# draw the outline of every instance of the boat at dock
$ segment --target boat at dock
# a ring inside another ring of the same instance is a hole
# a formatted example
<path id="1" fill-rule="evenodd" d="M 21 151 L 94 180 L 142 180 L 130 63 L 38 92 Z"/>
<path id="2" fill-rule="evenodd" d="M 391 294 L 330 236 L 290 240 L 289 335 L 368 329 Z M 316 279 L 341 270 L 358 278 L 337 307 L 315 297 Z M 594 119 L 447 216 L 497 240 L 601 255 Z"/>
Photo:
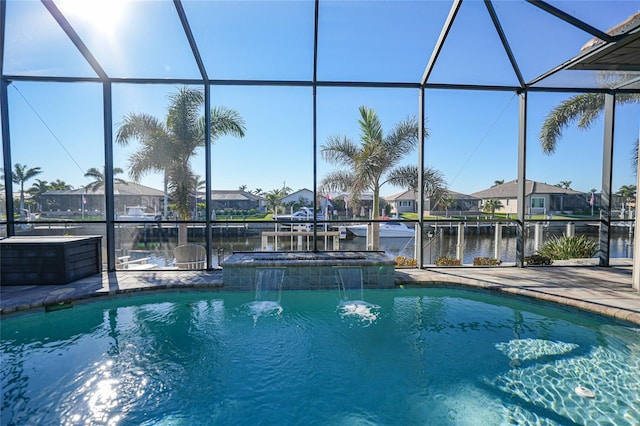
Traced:
<path id="1" fill-rule="evenodd" d="M 415 229 L 400 222 L 380 222 L 380 237 L 415 237 Z M 347 231 L 357 237 L 366 237 L 369 224 L 361 224 L 359 225 L 354 225 L 346 226 Z"/>
<path id="2" fill-rule="evenodd" d="M 118 215 L 116 216 L 116 220 L 131 221 L 149 221 L 160 220 L 161 218 L 160 214 L 156 213 L 146 213 L 146 206 L 130 206 L 126 208 L 126 214 Z"/>

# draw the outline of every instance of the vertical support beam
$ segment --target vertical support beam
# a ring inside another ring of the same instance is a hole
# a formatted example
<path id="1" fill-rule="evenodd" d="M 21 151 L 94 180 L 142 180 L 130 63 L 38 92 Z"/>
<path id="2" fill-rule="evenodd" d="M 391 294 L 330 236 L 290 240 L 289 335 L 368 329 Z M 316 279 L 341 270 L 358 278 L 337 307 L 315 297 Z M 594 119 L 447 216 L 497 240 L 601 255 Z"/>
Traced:
<path id="1" fill-rule="evenodd" d="M 599 249 L 598 253 L 600 266 L 609 266 L 610 250 L 610 233 L 611 211 L 611 201 L 612 169 L 614 134 L 615 104 L 615 95 L 608 92 L 605 96 L 604 127 L 603 154 L 602 179 L 602 188 L 599 241 Z"/>
<path id="2" fill-rule="evenodd" d="M 115 215 L 114 192 L 113 169 L 113 136 L 112 97 L 112 85 L 110 81 L 103 81 L 103 115 L 104 137 L 105 173 L 105 206 L 106 232 L 107 266 L 108 271 L 115 271 L 115 238 L 114 219 Z"/>
<path id="3" fill-rule="evenodd" d="M 638 209 L 640 197 L 637 189 L 636 191 L 636 206 L 634 218 L 634 232 L 633 255 L 632 282 L 632 286 L 636 291 L 640 292 L 640 220 L 638 216 Z M 636 178 L 637 176 L 636 188 L 640 188 L 640 161 L 638 161 L 636 165 Z M 640 140 L 640 128 L 639 130 L 639 142 Z"/>
<path id="4" fill-rule="evenodd" d="M 536 251 L 539 249 L 543 242 L 544 235 L 543 228 L 543 223 L 541 222 L 536 222 L 534 228 L 534 250 Z"/>
<path id="5" fill-rule="evenodd" d="M 462 264 L 464 261 L 464 257 L 465 235 L 465 225 L 463 222 L 459 222 L 457 228 L 457 237 L 456 256 Z"/>
<path id="6" fill-rule="evenodd" d="M 12 172 L 12 165 L 10 137 L 8 105 L 8 86 L 10 83 L 3 79 L 0 81 L 0 110 L 2 126 L 2 141 L 3 159 L 4 177 L 5 195 L 6 193 L 5 205 L 7 217 L 7 237 L 15 236 L 15 228 L 13 212 L 14 210 Z"/>
<path id="7" fill-rule="evenodd" d="M 205 178 L 205 222 L 206 236 L 205 247 L 207 255 L 207 259 L 205 265 L 207 269 L 212 269 L 211 258 L 212 245 L 211 210 L 212 203 L 211 200 L 211 189 L 212 169 L 211 165 L 212 161 L 211 134 L 211 100 L 210 85 L 205 80 L 204 91 L 204 106 L 205 128 Z M 197 191 L 197 187 L 193 189 Z"/>
<path id="8" fill-rule="evenodd" d="M 415 248 L 417 265 L 419 269 L 423 269 L 424 251 L 423 241 L 424 219 L 424 191 L 424 187 L 425 137 L 425 109 L 424 88 L 419 89 L 418 122 L 419 126 L 418 131 L 418 180 L 419 186 L 417 204 L 418 202 L 418 227 L 416 231 Z"/>
<path id="9" fill-rule="evenodd" d="M 524 233 L 525 225 L 525 216 L 526 208 L 525 204 L 526 178 L 526 142 L 527 120 L 527 92 L 523 91 L 519 93 L 519 112 L 518 135 L 518 160 L 517 183 L 517 213 L 516 248 L 516 267 L 524 267 L 524 257 L 525 237 Z"/>
<path id="10" fill-rule="evenodd" d="M 12 165 L 10 137 L 9 123 L 8 88 L 10 82 L 2 78 L 0 82 L 0 120 L 2 124 L 1 131 L 3 160 L 4 178 L 5 204 L 7 224 L 7 237 L 15 236 L 13 213 L 14 205 L 13 200 Z M 0 76 L 4 76 L 4 62 L 6 21 L 6 1 L 2 0 L 0 3 Z"/>
<path id="11" fill-rule="evenodd" d="M 318 56 L 318 41 L 319 19 L 319 0 L 315 0 L 314 5 L 314 42 L 312 88 L 312 120 L 313 172 L 313 191 L 314 195 L 313 206 L 313 252 L 318 252 L 317 229 L 317 217 L 316 213 L 318 205 L 317 204 L 318 199 L 317 174 L 317 163 L 318 159 L 317 150 L 317 78 Z M 323 220 L 327 220 L 326 216 Z"/>
<path id="12" fill-rule="evenodd" d="M 494 258 L 498 260 L 501 260 L 502 252 L 502 225 L 499 221 L 495 224 L 494 245 Z"/>

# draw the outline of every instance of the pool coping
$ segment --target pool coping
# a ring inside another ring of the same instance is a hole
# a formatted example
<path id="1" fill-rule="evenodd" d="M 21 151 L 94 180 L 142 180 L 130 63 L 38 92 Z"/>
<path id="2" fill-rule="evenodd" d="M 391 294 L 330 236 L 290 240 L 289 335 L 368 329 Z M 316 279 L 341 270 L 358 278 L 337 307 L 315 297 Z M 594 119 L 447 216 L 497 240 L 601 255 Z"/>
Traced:
<path id="1" fill-rule="evenodd" d="M 610 267 L 588 266 L 547 266 L 519 268 L 515 267 L 447 267 L 421 269 L 413 268 L 397 268 L 395 272 L 395 286 L 466 286 L 531 298 L 568 306 L 635 324 L 640 326 L 640 294 L 631 287 L 632 266 L 628 265 L 615 265 Z M 225 288 L 221 269 L 206 271 L 129 271 L 105 272 L 66 284 L 54 285 L 0 286 L 0 316 L 5 317 L 24 313 L 39 312 L 66 307 L 75 303 L 89 302 L 98 298 L 119 297 L 143 292 L 162 291 L 183 291 L 204 290 L 237 291 L 237 289 Z"/>

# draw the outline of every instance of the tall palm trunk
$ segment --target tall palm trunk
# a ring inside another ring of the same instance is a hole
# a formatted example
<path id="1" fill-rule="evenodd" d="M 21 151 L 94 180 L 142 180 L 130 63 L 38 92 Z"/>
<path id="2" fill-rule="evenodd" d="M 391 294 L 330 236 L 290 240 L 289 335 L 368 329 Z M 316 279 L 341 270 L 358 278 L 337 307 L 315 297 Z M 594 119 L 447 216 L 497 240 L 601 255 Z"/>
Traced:
<path id="1" fill-rule="evenodd" d="M 164 220 L 167 220 L 169 211 L 168 212 L 169 207 L 168 198 L 168 176 L 166 171 L 165 169 L 164 176 L 164 186 L 163 191 L 164 189 L 164 197 L 163 216 Z"/>
<path id="2" fill-rule="evenodd" d="M 184 245 L 188 243 L 188 230 L 187 223 L 179 223 L 178 228 L 178 245 Z"/>
<path id="3" fill-rule="evenodd" d="M 380 250 L 380 223 L 376 222 L 371 223 L 371 232 L 368 249 L 374 251 Z M 380 189 L 377 185 L 374 190 L 372 210 L 371 219 L 375 220 L 379 218 L 379 207 L 380 203 L 379 198 L 379 193 Z"/>
<path id="4" fill-rule="evenodd" d="M 20 206 L 19 204 L 20 212 L 20 220 L 25 220 L 26 215 L 24 214 L 25 206 L 24 187 L 24 180 L 22 184 L 21 182 L 20 199 Z"/>

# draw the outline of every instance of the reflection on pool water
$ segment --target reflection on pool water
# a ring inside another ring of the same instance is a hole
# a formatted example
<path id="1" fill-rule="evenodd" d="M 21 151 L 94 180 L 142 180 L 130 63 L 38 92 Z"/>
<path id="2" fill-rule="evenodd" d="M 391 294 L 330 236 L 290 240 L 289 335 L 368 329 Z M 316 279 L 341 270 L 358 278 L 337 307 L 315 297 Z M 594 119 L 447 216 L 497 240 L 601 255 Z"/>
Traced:
<path id="1" fill-rule="evenodd" d="M 208 292 L 164 294 L 91 303 L 62 311 L 3 319 L 0 351 L 2 395 L 2 424 L 118 424 L 122 425 L 277 424 L 465 425 L 532 424 L 557 425 L 578 424 L 640 425 L 640 334 L 637 327 L 562 308 L 468 290 L 407 288 L 394 290 L 365 290 L 363 300 L 341 300 L 338 291 L 283 291 L 280 302 L 256 301 L 254 292 Z M 594 398 L 582 397 L 574 391 L 580 386 L 594 392 Z"/>

